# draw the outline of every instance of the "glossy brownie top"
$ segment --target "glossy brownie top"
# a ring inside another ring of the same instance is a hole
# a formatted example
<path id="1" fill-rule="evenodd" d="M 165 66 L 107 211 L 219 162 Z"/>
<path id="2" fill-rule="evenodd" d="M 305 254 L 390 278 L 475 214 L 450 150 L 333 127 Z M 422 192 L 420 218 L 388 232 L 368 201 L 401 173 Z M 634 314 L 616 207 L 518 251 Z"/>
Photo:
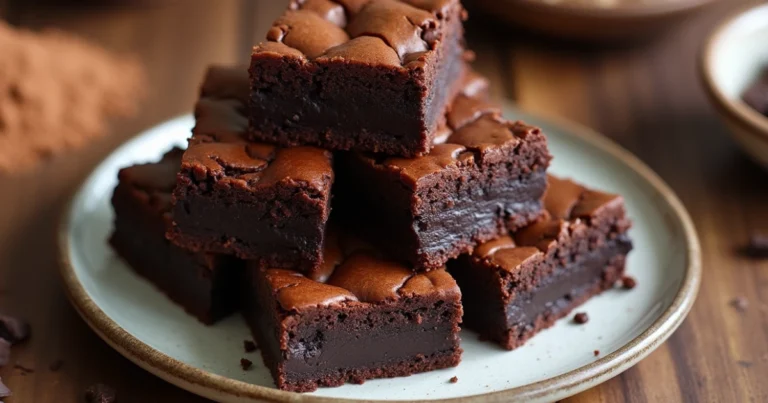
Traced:
<path id="1" fill-rule="evenodd" d="M 274 296 L 285 311 L 293 311 L 307 308 L 337 304 L 364 303 L 374 304 L 398 301 L 403 298 L 420 297 L 431 297 L 445 299 L 460 299 L 460 291 L 455 281 L 443 268 L 425 273 L 415 273 L 405 265 L 384 259 L 375 249 L 354 237 L 343 235 L 332 229 L 327 233 L 326 248 L 324 254 L 325 260 L 321 268 L 312 279 L 294 271 L 281 269 L 267 269 L 266 276 Z"/>
<path id="2" fill-rule="evenodd" d="M 287 11 L 274 22 L 266 37 L 267 41 L 254 47 L 253 54 L 274 54 L 280 56 L 289 56 L 311 61 L 323 61 L 336 60 L 397 67 L 416 68 L 423 67 L 426 54 L 435 49 L 437 43 L 443 39 L 445 24 L 449 23 L 450 16 L 466 16 L 459 0 L 292 0 Z"/>
<path id="3" fill-rule="evenodd" d="M 159 214 L 165 214 L 170 212 L 171 208 L 171 194 L 176 184 L 176 175 L 181 164 L 183 150 L 179 148 L 174 148 L 167 152 L 159 162 L 145 164 L 135 165 L 121 169 L 118 174 L 118 179 L 120 184 L 131 186 L 136 192 L 135 194 Z"/>
<path id="4" fill-rule="evenodd" d="M 529 152 L 536 154 L 524 156 L 534 159 L 533 164 L 546 168 L 551 158 L 546 147 L 546 140 L 540 129 L 519 121 L 513 122 L 504 120 L 498 107 L 487 102 L 488 80 L 471 71 L 465 75 L 462 90 L 452 103 L 446 115 L 445 123 L 435 136 L 435 147 L 425 156 L 413 158 L 403 158 L 397 157 L 378 159 L 371 156 L 365 157 L 369 163 L 384 169 L 397 171 L 404 182 L 414 186 L 422 179 L 452 166 L 467 166 L 508 161 L 512 152 L 526 142 L 540 144 Z"/>
<path id="5" fill-rule="evenodd" d="M 187 171 L 198 181 L 213 180 L 221 184 L 245 189 L 271 186 L 279 182 L 304 184 L 319 192 L 329 192 L 333 177 L 331 152 L 313 147 L 300 147 L 282 148 L 269 144 L 252 142 L 247 139 L 248 121 L 245 112 L 248 102 L 249 82 L 247 69 L 232 67 L 210 67 L 201 88 L 201 97 L 195 108 L 196 124 L 189 142 L 189 146 L 182 159 L 182 171 Z"/>
<path id="6" fill-rule="evenodd" d="M 571 236 L 587 235 L 584 231 L 585 226 L 599 228 L 607 235 L 624 232 L 630 227 L 630 222 L 625 216 L 624 202 L 621 196 L 589 189 L 572 181 L 549 176 L 548 180 L 549 186 L 544 201 L 546 211 L 542 219 L 510 236 L 506 236 L 480 245 L 473 251 L 473 256 L 503 270 L 514 272 L 527 262 L 543 258 L 544 254 L 556 247 L 559 241 Z"/>

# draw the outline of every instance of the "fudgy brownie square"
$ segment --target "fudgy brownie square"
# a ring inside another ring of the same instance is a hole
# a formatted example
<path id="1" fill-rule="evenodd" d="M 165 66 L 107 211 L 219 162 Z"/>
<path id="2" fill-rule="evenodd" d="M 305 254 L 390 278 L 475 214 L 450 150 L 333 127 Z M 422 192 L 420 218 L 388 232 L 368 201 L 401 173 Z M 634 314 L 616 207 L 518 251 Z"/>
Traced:
<path id="1" fill-rule="evenodd" d="M 520 122 L 510 122 L 501 117 L 498 108 L 485 102 L 488 81 L 472 72 L 464 77 L 462 90 L 449 108 L 445 125 L 435 138 L 436 145 L 428 155 L 410 159 L 355 153 L 340 153 L 337 157 L 337 182 L 335 190 L 337 209 L 345 224 L 375 244 L 391 257 L 408 262 L 418 270 L 428 270 L 442 266 L 450 259 L 472 251 L 479 243 L 490 240 L 526 225 L 541 215 L 543 195 L 546 189 L 546 171 L 551 157 L 548 151 L 546 138 L 540 129 Z"/>
<path id="2" fill-rule="evenodd" d="M 457 83 L 464 71 L 463 22 L 467 14 L 458 0 L 293 0 L 284 14 L 275 21 L 264 42 L 253 48 L 250 69 L 251 93 L 249 114 L 253 139 L 287 145 L 314 145 L 333 150 L 351 150 L 383 153 L 388 155 L 415 156 L 427 153 L 433 145 L 432 140 L 444 117 L 444 111 L 458 90 Z"/>
<path id="3" fill-rule="evenodd" d="M 191 252 L 175 246 L 165 238 L 166 227 L 170 225 L 171 194 L 176 182 L 176 174 L 180 165 L 183 151 L 179 149 L 172 149 L 157 163 L 136 165 L 122 169 L 118 174 L 119 181 L 112 198 L 115 213 L 114 230 L 109 241 L 116 252 L 140 275 L 146 278 L 187 311 L 205 324 L 211 324 L 233 312 L 238 306 L 238 294 L 243 277 L 243 263 L 235 258 L 226 256 Z"/>
<path id="4" fill-rule="evenodd" d="M 543 219 L 512 234 L 483 244 L 472 253 L 449 263 L 448 268 L 457 281 L 462 291 L 466 326 L 480 333 L 481 337 L 493 341 L 510 350 L 520 346 L 541 330 L 549 327 L 576 307 L 595 295 L 612 287 L 624 274 L 626 257 L 633 247 L 627 233 L 631 224 L 626 215 L 622 197 L 589 189 L 571 181 L 550 177 L 545 202 L 546 213 Z"/>
<path id="5" fill-rule="evenodd" d="M 325 264 L 313 279 L 292 270 L 248 267 L 243 302 L 243 313 L 260 347 L 265 362 L 280 389 L 301 392 L 313 391 L 320 386 L 339 386 L 346 382 L 363 383 L 366 379 L 401 376 L 459 365 L 462 350 L 459 345 L 459 327 L 462 315 L 461 294 L 453 278 L 443 268 L 419 275 L 407 267 L 384 258 L 375 250 L 353 238 L 329 233 Z"/>
<path id="6" fill-rule="evenodd" d="M 288 267 L 306 271 L 314 270 L 322 260 L 322 249 L 325 226 L 330 212 L 331 186 L 334 178 L 331 152 L 311 147 L 280 148 L 270 144 L 250 142 L 247 138 L 247 120 L 245 113 L 248 90 L 247 69 L 214 67 L 207 73 L 195 111 L 196 122 L 188 148 L 183 156 L 174 193 L 173 224 L 167 235 L 175 243 L 190 250 L 232 254 L 244 259 L 255 260 L 265 267 Z"/>

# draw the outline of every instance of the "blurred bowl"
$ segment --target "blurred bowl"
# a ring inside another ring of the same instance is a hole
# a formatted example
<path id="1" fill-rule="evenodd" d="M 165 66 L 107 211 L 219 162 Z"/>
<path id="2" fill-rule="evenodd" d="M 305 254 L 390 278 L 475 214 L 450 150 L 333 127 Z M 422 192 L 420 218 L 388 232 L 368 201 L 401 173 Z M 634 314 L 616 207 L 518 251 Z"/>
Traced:
<path id="1" fill-rule="evenodd" d="M 508 22 L 520 27 L 547 35 L 572 40 L 594 42 L 621 42 L 648 39 L 659 35 L 704 6 L 718 0 L 622 0 L 606 4 L 606 0 L 472 0 L 467 2 L 480 12 Z"/>
<path id="2" fill-rule="evenodd" d="M 702 81 L 707 94 L 735 139 L 749 156 L 768 169 L 768 117 L 764 116 L 742 101 L 742 96 L 748 87 L 756 81 L 764 68 L 768 68 L 768 3 L 743 10 L 728 18 L 717 27 L 705 43 L 699 64 Z"/>

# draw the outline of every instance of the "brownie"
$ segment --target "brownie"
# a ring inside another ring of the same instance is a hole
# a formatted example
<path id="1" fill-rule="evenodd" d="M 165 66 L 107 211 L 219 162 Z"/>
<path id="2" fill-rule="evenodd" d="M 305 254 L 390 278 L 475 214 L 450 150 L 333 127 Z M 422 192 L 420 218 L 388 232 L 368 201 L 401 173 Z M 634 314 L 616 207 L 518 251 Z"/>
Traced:
<path id="1" fill-rule="evenodd" d="M 386 259 L 373 248 L 346 234 L 329 233 L 324 267 L 312 279 L 292 270 L 247 267 L 243 307 L 243 313 L 259 345 L 265 362 L 280 389 L 301 392 L 313 391 L 320 386 L 339 386 L 346 382 L 363 383 L 366 379 L 401 376 L 459 365 L 462 350 L 459 346 L 459 325 L 462 317 L 461 294 L 455 281 L 443 268 L 419 275 L 406 266 Z"/>
<path id="2" fill-rule="evenodd" d="M 264 42 L 254 47 L 250 66 L 251 90 L 249 114 L 253 138 L 285 145 L 314 145 L 333 150 L 353 150 L 411 157 L 427 153 L 433 144 L 432 140 L 444 116 L 444 110 L 458 90 L 457 84 L 464 70 L 463 30 L 462 22 L 467 15 L 458 0 L 293 0 L 284 14 L 275 21 Z"/>
<path id="3" fill-rule="evenodd" d="M 766 68 L 761 75 L 747 90 L 743 95 L 744 102 L 761 114 L 768 117 L 768 68 Z"/>
<path id="4" fill-rule="evenodd" d="M 265 267 L 287 267 L 310 271 L 315 269 L 322 260 L 322 248 L 326 222 L 330 212 L 331 186 L 334 178 L 331 152 L 311 147 L 280 148 L 270 144 L 250 142 L 247 138 L 247 119 L 245 115 L 248 89 L 247 69 L 212 67 L 208 72 L 202 86 L 201 97 L 195 108 L 196 124 L 187 150 L 183 156 L 174 194 L 173 223 L 167 236 L 178 245 L 194 251 L 233 254 L 243 259 L 256 260 Z"/>
<path id="5" fill-rule="evenodd" d="M 631 223 L 626 216 L 622 197 L 585 188 L 571 181 L 549 177 L 549 189 L 545 198 L 546 215 L 541 220 L 514 233 L 483 244 L 472 253 L 449 263 L 448 268 L 462 289 L 466 326 L 478 332 L 482 338 L 491 340 L 510 350 L 520 346 L 541 330 L 552 326 L 554 322 L 593 296 L 611 287 L 623 276 L 627 255 L 633 247 L 627 233 Z"/>
<path id="6" fill-rule="evenodd" d="M 119 181 L 112 198 L 115 214 L 115 229 L 109 241 L 116 252 L 140 275 L 147 279 L 192 315 L 204 323 L 211 324 L 233 312 L 237 308 L 239 288 L 243 278 L 244 263 L 234 258 L 226 256 L 191 252 L 174 245 L 165 238 L 166 227 L 170 225 L 171 193 L 175 186 L 177 170 L 181 163 L 183 150 L 173 149 L 166 154 L 160 162 L 133 166 L 120 170 L 118 177 Z"/>
<path id="7" fill-rule="evenodd" d="M 547 186 L 546 171 L 551 157 L 548 151 L 546 138 L 540 129 L 520 122 L 510 122 L 501 117 L 498 108 L 485 101 L 488 81 L 470 71 L 462 81 L 462 89 L 449 108 L 444 125 L 436 137 L 436 145 L 428 155 L 410 159 L 355 153 L 340 153 L 337 158 L 337 183 L 335 194 L 338 210 L 345 224 L 394 258 L 407 262 L 419 270 L 428 270 L 442 266 L 450 259 L 472 251 L 479 243 L 490 240 L 526 225 L 536 219 L 542 211 L 542 198 Z"/>

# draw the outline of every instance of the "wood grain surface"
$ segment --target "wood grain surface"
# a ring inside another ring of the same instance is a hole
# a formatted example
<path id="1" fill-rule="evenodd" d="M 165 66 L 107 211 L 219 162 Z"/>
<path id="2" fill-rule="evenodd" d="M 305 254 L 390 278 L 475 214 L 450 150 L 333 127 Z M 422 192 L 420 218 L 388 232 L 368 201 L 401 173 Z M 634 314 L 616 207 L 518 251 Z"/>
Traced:
<path id="1" fill-rule="evenodd" d="M 600 386 L 567 400 L 571 402 L 768 402 L 768 261 L 751 260 L 738 253 L 752 232 L 768 232 L 768 174 L 742 155 L 702 94 L 694 62 L 706 33 L 730 10 L 754 1 L 728 0 L 691 19 L 657 42 L 626 48 L 596 48 L 543 41 L 481 20 L 469 21 L 468 42 L 478 55 L 475 67 L 493 80 L 493 97 L 513 99 L 524 109 L 544 115 L 565 117 L 599 130 L 639 156 L 669 183 L 689 209 L 701 237 L 705 274 L 699 298 L 690 316 L 670 340 L 640 364 Z M 161 381 L 114 352 L 83 323 L 68 303 L 57 276 L 56 224 L 66 199 L 93 166 L 112 149 L 132 135 L 166 119 L 190 111 L 206 64 L 246 62 L 249 49 L 284 6 L 281 0 L 241 0 L 71 1 L 68 7 L 53 1 L 0 1 L 0 15 L 16 24 L 32 27 L 55 26 L 78 33 L 108 48 L 137 54 L 148 68 L 151 91 L 138 118 L 116 123 L 110 135 L 81 150 L 54 159 L 32 171 L 0 178 L 0 311 L 28 318 L 35 333 L 30 341 L 13 349 L 12 364 L 0 369 L 0 376 L 15 394 L 7 403 L 81 402 L 85 387 L 100 381 L 117 388 L 121 402 L 197 402 L 203 400 Z M 748 299 L 749 309 L 740 313 L 729 304 L 736 296 Z M 61 370 L 51 371 L 49 367 L 55 360 L 64 360 Z M 35 370 L 29 374 L 14 367 L 13 363 Z"/>

